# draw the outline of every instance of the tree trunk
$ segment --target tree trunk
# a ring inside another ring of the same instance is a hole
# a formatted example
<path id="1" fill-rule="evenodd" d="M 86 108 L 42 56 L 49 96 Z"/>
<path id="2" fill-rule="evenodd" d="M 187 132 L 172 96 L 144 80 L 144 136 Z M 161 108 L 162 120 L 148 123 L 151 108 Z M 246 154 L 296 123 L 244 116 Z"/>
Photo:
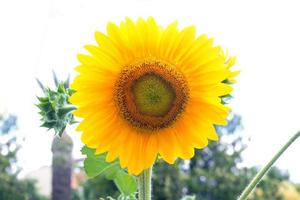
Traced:
<path id="1" fill-rule="evenodd" d="M 65 133 L 64 132 L 61 138 L 57 137 L 54 138 L 52 145 L 52 151 L 53 155 L 52 164 L 52 200 L 71 200 L 71 186 L 72 164 L 72 152 L 73 144 L 71 138 Z"/>

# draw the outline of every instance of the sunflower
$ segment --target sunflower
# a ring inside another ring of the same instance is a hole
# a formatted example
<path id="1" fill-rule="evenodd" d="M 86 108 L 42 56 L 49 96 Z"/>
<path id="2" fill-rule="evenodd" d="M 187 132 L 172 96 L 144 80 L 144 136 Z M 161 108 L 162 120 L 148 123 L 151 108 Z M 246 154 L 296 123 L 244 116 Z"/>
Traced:
<path id="1" fill-rule="evenodd" d="M 153 165 L 158 155 L 168 163 L 173 164 L 176 158 L 189 159 L 193 157 L 195 148 L 201 149 L 207 146 L 209 140 L 219 140 L 213 125 L 225 125 L 229 108 L 222 104 L 221 97 L 227 95 L 233 90 L 229 83 L 233 81 L 232 77 L 237 74 L 229 69 L 234 63 L 235 59 L 226 57 L 221 47 L 213 45 L 213 40 L 204 35 L 196 36 L 196 31 L 194 26 L 179 29 L 176 21 L 164 28 L 159 26 L 152 17 L 145 20 L 141 18 L 134 22 L 128 18 L 119 25 L 108 23 L 107 28 L 107 35 L 96 31 L 95 36 L 98 45 L 90 45 L 84 46 L 90 55 L 78 54 L 80 64 L 76 69 L 79 73 L 70 87 L 77 91 L 69 100 L 79 108 L 73 114 L 83 119 L 76 130 L 82 131 L 82 140 L 85 145 L 96 150 L 96 154 L 107 153 L 106 158 L 108 163 L 118 158 L 122 168 L 127 168 L 129 173 L 136 175 Z"/>

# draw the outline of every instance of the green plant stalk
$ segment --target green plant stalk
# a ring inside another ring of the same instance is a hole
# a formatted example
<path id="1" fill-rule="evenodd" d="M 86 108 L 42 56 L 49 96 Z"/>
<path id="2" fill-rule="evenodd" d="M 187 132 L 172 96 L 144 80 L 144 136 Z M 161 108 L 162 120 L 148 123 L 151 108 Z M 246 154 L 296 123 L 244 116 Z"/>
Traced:
<path id="1" fill-rule="evenodd" d="M 144 170 L 138 177 L 138 196 L 139 200 L 151 200 L 151 181 L 152 171 L 152 167 L 149 168 Z"/>
<path id="2" fill-rule="evenodd" d="M 247 186 L 239 197 L 238 200 L 246 200 L 254 189 L 255 189 L 256 185 L 260 182 L 263 177 L 277 160 L 285 151 L 300 135 L 300 131 L 290 138 L 286 144 L 281 148 L 269 162 L 260 170 L 252 180 L 248 186 Z"/>

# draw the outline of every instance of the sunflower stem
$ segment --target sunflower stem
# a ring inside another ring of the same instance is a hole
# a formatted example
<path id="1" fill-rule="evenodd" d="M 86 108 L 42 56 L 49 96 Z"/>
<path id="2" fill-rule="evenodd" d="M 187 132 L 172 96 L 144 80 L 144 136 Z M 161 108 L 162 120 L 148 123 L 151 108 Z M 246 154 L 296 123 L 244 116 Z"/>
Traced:
<path id="1" fill-rule="evenodd" d="M 290 138 L 287 142 L 275 155 L 264 167 L 260 170 L 252 180 L 248 186 L 247 186 L 239 197 L 238 200 L 244 200 L 248 199 L 249 195 L 250 195 L 257 185 L 268 171 L 276 161 L 285 151 L 300 135 L 300 131 L 298 131 L 295 135 Z"/>
<path id="2" fill-rule="evenodd" d="M 138 196 L 139 200 L 151 200 L 151 181 L 152 171 L 152 167 L 149 168 L 144 170 L 138 177 L 138 188 L 139 186 Z"/>

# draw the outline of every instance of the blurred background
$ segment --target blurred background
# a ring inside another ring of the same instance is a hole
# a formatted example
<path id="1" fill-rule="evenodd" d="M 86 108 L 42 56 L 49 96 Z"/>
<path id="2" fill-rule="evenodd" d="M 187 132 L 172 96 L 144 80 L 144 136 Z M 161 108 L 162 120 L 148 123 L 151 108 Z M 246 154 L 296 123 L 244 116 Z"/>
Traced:
<path id="1" fill-rule="evenodd" d="M 71 199 L 92 200 L 109 195 L 117 198 L 118 192 L 113 183 L 100 176 L 88 181 L 82 169 L 80 133 L 74 131 L 74 127 L 68 127 L 66 137 L 61 140 L 55 140 L 53 132 L 40 127 L 36 96 L 42 93 L 34 78 L 38 78 L 47 86 L 54 87 L 51 70 L 55 70 L 59 78 L 63 80 L 69 75 L 73 78 L 75 74 L 74 67 L 78 65 L 76 54 L 83 51 L 83 45 L 94 42 L 94 34 L 96 30 L 105 32 L 107 21 L 119 22 L 127 16 L 133 18 L 153 16 L 162 25 L 166 25 L 174 20 L 178 20 L 180 26 L 195 25 L 199 35 L 203 33 L 215 38 L 215 44 L 223 46 L 229 54 L 238 56 L 235 69 L 241 70 L 230 105 L 233 111 L 227 127 L 216 127 L 220 135 L 220 141 L 212 143 L 202 151 L 197 151 L 195 158 L 190 161 L 178 161 L 175 166 L 169 166 L 159 161 L 155 167 L 153 191 L 155 199 L 179 199 L 186 194 L 195 194 L 197 199 L 212 200 L 228 200 L 235 199 L 259 168 L 299 129 L 300 97 L 299 86 L 300 62 L 299 58 L 300 34 L 299 22 L 300 16 L 300 3 L 296 0 L 241 1 L 237 0 L 218 1 L 180 0 L 113 0 L 109 1 L 89 0 L 2 0 L 0 4 L 0 53 L 1 57 L 0 72 L 0 200 L 15 200 L 66 199 L 63 195 L 71 195 Z M 255 192 L 251 198 L 260 200 L 279 199 L 295 200 L 300 199 L 300 165 L 299 161 L 300 141 L 296 141 L 279 160 Z M 60 155 L 69 159 L 61 165 L 52 165 Z M 59 182 L 61 176 L 70 177 L 70 182 L 66 183 Z M 53 188 L 52 183 L 61 184 L 61 187 Z M 56 182 L 54 174 L 59 175 Z"/>

